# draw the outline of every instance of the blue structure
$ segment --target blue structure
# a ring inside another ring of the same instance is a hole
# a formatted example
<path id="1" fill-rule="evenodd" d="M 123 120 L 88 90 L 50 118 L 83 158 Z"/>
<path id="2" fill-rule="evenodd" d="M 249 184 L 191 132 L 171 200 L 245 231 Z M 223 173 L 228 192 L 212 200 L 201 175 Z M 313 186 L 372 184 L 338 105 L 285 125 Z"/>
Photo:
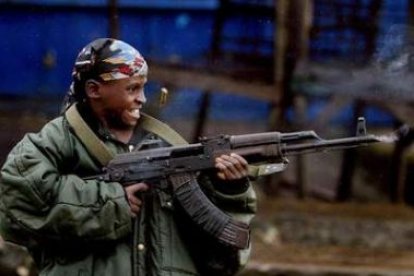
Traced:
<path id="1" fill-rule="evenodd" d="M 0 66 L 0 96 L 27 97 L 62 97 L 69 85 L 73 62 L 81 47 L 95 38 L 109 36 L 108 0 L 0 0 L 0 48 L 2 52 L 2 66 Z M 215 12 L 220 0 L 118 0 L 120 31 L 120 38 L 137 47 L 146 57 L 156 60 L 183 61 L 193 64 L 204 64 L 211 48 Z M 235 15 L 229 19 L 224 26 L 223 31 L 227 37 L 256 36 L 262 41 L 269 42 L 256 46 L 238 44 L 231 40 L 223 43 L 224 49 L 248 53 L 254 51 L 272 59 L 273 47 L 273 22 L 271 18 L 253 16 L 249 18 Z M 220 107 L 223 103 L 231 101 L 234 106 L 242 106 L 249 102 L 249 109 L 253 106 L 256 111 L 243 114 L 251 119 L 267 119 L 268 103 L 235 98 L 228 96 L 216 95 L 213 99 L 212 107 L 217 107 L 218 112 L 213 112 L 214 116 L 229 117 L 228 113 L 224 114 Z M 386 0 L 381 18 L 380 37 L 393 24 L 406 22 L 406 10 L 408 0 Z M 363 47 L 359 42 L 351 39 L 345 43 L 331 43 L 332 34 L 326 33 L 311 42 L 311 47 L 316 49 L 328 44 L 337 48 L 336 55 L 349 56 L 350 47 L 355 50 Z M 259 5 L 273 9 L 273 0 L 239 0 L 235 2 Z M 201 94 L 196 91 L 184 91 L 181 96 L 187 101 L 198 103 Z M 329 12 L 323 20 L 330 21 Z M 345 33 L 344 40 L 353 35 Z M 318 9 L 318 0 L 314 6 Z"/>
<path id="2" fill-rule="evenodd" d="M 60 95 L 64 93 L 70 82 L 70 75 L 73 62 L 77 54 L 84 45 L 95 38 L 108 36 L 109 30 L 107 1 L 87 0 L 79 1 L 57 0 L 21 1 L 15 0 L 0 4 L 0 47 L 3 57 L 0 72 L 2 79 L 0 83 L 0 95 L 24 96 L 41 95 Z M 180 1 L 182 8 L 176 6 L 171 9 L 171 1 L 151 1 L 151 6 L 147 5 L 149 1 L 120 1 L 120 37 L 138 48 L 145 56 L 158 59 L 185 58 L 191 58 L 205 54 L 210 44 L 210 32 L 212 21 L 212 10 L 214 6 L 212 1 L 188 1 Z"/>

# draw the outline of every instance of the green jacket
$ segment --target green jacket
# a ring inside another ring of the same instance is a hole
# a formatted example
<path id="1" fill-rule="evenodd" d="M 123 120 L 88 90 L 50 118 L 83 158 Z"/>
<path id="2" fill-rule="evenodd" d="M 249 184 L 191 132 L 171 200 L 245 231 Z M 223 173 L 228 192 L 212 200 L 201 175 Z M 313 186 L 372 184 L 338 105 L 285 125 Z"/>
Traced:
<path id="1" fill-rule="evenodd" d="M 82 181 L 81 177 L 95 175 L 101 171 L 99 164 L 89 153 L 77 137 L 64 117 L 58 117 L 46 125 L 39 133 L 26 135 L 14 148 L 9 155 L 1 171 L 0 196 L 0 231 L 4 238 L 23 245 L 29 248 L 42 275 L 117 275 L 121 276 L 138 275 L 224 275 L 231 274 L 245 264 L 250 249 L 237 251 L 224 247 L 197 230 L 183 214 L 168 188 L 154 189 L 143 197 L 144 203 L 138 221 L 131 220 L 129 208 L 122 186 L 118 183 L 108 183 L 96 180 Z M 228 183 L 215 183 L 204 179 L 200 185 L 212 201 L 224 211 L 245 222 L 249 222 L 255 211 L 255 195 L 251 186 L 247 190 L 235 191 L 219 185 Z M 129 152 L 129 146 L 112 139 L 105 130 L 90 124 L 97 134 L 114 153 Z M 133 143 L 150 144 L 146 141 L 157 141 L 158 137 L 150 133 L 145 133 L 137 128 Z"/>

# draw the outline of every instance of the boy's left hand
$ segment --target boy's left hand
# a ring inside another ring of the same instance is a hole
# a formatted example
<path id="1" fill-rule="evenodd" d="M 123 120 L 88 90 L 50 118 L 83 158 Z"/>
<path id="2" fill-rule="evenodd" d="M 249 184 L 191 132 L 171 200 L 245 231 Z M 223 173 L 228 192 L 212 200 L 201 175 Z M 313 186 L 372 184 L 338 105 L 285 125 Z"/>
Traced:
<path id="1" fill-rule="evenodd" d="M 215 166 L 218 170 L 217 175 L 219 179 L 226 180 L 235 180 L 244 178 L 248 176 L 248 162 L 241 156 L 232 152 L 230 155 L 222 155 L 215 159 Z"/>

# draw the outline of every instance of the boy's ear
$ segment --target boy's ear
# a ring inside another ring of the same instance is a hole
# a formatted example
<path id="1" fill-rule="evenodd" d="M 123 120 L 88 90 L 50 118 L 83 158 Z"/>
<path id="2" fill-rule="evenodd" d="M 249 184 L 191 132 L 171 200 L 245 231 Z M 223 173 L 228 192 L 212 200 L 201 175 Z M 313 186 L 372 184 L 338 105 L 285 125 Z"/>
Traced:
<path id="1" fill-rule="evenodd" d="M 94 80 L 87 80 L 85 84 L 85 92 L 88 98 L 96 99 L 101 97 L 100 90 L 100 83 Z"/>

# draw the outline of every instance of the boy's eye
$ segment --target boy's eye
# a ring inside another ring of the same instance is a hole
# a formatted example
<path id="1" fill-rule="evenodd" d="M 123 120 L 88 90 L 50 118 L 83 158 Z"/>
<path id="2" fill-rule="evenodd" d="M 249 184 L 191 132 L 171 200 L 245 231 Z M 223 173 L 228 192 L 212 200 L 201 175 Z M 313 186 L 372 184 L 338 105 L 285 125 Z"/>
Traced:
<path id="1" fill-rule="evenodd" d="M 133 93 L 139 90 L 141 88 L 138 86 L 132 86 L 134 87 L 130 87 L 126 90 L 130 93 Z"/>

